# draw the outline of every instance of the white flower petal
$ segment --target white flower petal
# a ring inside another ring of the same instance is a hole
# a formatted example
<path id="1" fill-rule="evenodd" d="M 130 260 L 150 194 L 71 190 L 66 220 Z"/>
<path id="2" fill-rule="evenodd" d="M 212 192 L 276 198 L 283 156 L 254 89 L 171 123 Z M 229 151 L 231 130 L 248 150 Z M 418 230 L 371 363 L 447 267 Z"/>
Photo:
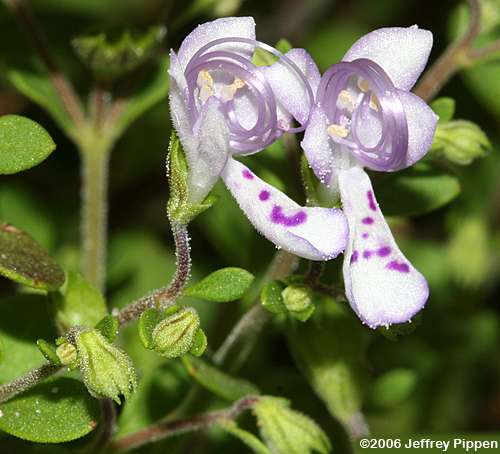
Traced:
<path id="1" fill-rule="evenodd" d="M 431 31 L 420 29 L 416 26 L 405 28 L 396 27 L 392 28 L 382 28 L 371 32 L 356 41 L 343 58 L 343 61 L 351 61 L 361 58 L 370 59 L 383 68 L 397 88 L 407 90 L 411 89 L 422 72 L 427 62 L 432 47 L 433 37 Z"/>
<path id="2" fill-rule="evenodd" d="M 359 166 L 339 173 L 339 183 L 343 205 L 343 210 L 348 220 L 349 228 L 349 238 L 344 260 L 343 271 L 347 298 L 358 316 L 369 326 L 373 328 L 380 326 L 407 322 L 425 305 L 429 294 L 428 284 L 424 276 L 415 269 L 402 253 L 398 247 L 376 201 L 369 177 Z"/>
<path id="3" fill-rule="evenodd" d="M 260 233 L 277 246 L 298 256 L 312 260 L 328 260 L 333 258 L 343 251 L 347 237 L 347 223 L 341 210 L 316 207 L 302 207 L 278 190 L 260 179 L 241 163 L 233 159 L 229 159 L 222 174 L 225 183 L 228 188 L 249 220 Z"/>

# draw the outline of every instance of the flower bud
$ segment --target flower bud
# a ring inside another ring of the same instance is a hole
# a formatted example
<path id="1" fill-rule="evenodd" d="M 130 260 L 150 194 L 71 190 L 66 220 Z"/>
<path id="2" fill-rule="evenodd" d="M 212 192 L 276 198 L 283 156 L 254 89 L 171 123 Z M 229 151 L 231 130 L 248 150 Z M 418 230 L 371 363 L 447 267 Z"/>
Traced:
<path id="1" fill-rule="evenodd" d="M 299 284 L 292 284 L 284 289 L 282 292 L 283 302 L 288 311 L 296 318 L 302 321 L 306 321 L 314 311 L 315 307 L 312 301 L 312 291 L 308 286 Z"/>
<path id="2" fill-rule="evenodd" d="M 431 150 L 432 153 L 438 156 L 442 156 L 453 163 L 461 165 L 468 165 L 478 158 L 485 156 L 491 148 L 491 144 L 486 135 L 479 126 L 469 121 L 461 120 L 453 120 L 440 124 L 438 124 Z"/>
<path id="3" fill-rule="evenodd" d="M 99 79 L 112 80 L 132 71 L 143 64 L 155 54 L 166 33 L 166 29 L 161 26 L 153 26 L 145 33 L 140 34 L 135 32 L 115 30 L 104 34 L 104 32 L 77 37 L 72 42 L 73 47 L 80 58 L 94 73 Z"/>
<path id="4" fill-rule="evenodd" d="M 329 439 L 320 427 L 309 417 L 301 413 L 290 408 L 290 403 L 285 399 L 267 396 L 263 396 L 254 406 L 253 409 L 256 416 L 262 437 L 272 452 L 283 454 L 308 454 L 314 452 L 325 454 L 331 452 L 331 445 Z"/>
<path id="5" fill-rule="evenodd" d="M 78 333 L 75 337 L 78 356 L 78 365 L 83 376 L 84 382 L 90 394 L 97 398 L 107 397 L 112 399 L 119 404 L 121 403 L 119 396 L 122 395 L 127 399 L 135 389 L 137 384 L 134 368 L 131 360 L 128 355 L 113 345 L 101 334 L 96 330 L 86 330 Z"/>
<path id="6" fill-rule="evenodd" d="M 60 361 L 64 365 L 69 365 L 73 363 L 77 358 L 77 350 L 74 345 L 68 342 L 62 342 L 56 349 L 56 354 Z"/>
<path id="7" fill-rule="evenodd" d="M 182 308 L 159 322 L 152 332 L 152 349 L 164 356 L 171 358 L 178 358 L 189 352 L 193 348 L 199 330 L 200 320 L 196 311 L 192 308 Z"/>

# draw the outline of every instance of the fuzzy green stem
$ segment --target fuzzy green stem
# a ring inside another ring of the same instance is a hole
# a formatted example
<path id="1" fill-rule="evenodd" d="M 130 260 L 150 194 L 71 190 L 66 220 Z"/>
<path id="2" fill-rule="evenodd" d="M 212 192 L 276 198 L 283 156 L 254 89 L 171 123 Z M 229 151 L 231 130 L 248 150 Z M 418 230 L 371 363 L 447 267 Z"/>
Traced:
<path id="1" fill-rule="evenodd" d="M 160 305 L 160 307 L 165 308 L 173 304 L 178 296 L 181 294 L 190 277 L 191 263 L 189 237 L 186 225 L 172 222 L 171 226 L 175 244 L 176 258 L 176 271 L 170 283 L 165 287 L 156 290 L 138 300 L 131 303 L 121 310 L 117 311 L 113 314 L 121 325 L 136 319 L 147 309 Z"/>
<path id="2" fill-rule="evenodd" d="M 97 137 L 90 136 L 93 140 L 84 141 L 80 147 L 81 155 L 82 181 L 81 198 L 82 202 L 81 211 L 82 271 L 84 276 L 100 291 L 104 290 L 106 275 L 107 225 L 108 169 L 111 145 L 107 139 L 99 137 L 97 132 L 93 132 Z"/>
<path id="3" fill-rule="evenodd" d="M 24 375 L 10 382 L 0 386 L 0 404 L 31 388 L 37 384 L 60 370 L 63 366 L 47 363 L 38 368 L 31 370 Z"/>
<path id="4" fill-rule="evenodd" d="M 111 449 L 114 451 L 126 451 L 167 438 L 212 427 L 217 424 L 225 420 L 235 420 L 242 412 L 253 407 L 257 403 L 260 398 L 259 396 L 246 396 L 238 401 L 232 406 L 226 409 L 193 416 L 185 419 L 173 421 L 166 421 L 118 439 L 111 443 Z"/>

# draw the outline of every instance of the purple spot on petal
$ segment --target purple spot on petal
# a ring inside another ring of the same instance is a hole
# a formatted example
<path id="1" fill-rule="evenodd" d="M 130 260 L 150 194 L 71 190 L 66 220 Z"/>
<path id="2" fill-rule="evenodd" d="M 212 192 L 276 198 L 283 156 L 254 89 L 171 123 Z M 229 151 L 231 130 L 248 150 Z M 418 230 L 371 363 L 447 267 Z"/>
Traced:
<path id="1" fill-rule="evenodd" d="M 265 201 L 269 199 L 270 195 L 269 191 L 265 190 L 262 190 L 259 194 L 259 198 L 261 201 Z"/>
<path id="2" fill-rule="evenodd" d="M 402 262 L 392 261 L 391 262 L 390 261 L 386 267 L 386 268 L 397 271 L 403 273 L 409 273 L 410 271 L 408 264 Z"/>
<path id="3" fill-rule="evenodd" d="M 374 253 L 370 250 L 365 250 L 363 253 L 363 257 L 367 259 L 369 259 L 372 255 Z"/>
<path id="4" fill-rule="evenodd" d="M 358 254 L 359 255 L 357 250 L 354 250 L 351 256 L 350 261 L 351 264 L 357 262 L 358 258 Z"/>
<path id="5" fill-rule="evenodd" d="M 243 177 L 249 180 L 251 180 L 255 177 L 254 176 L 248 169 L 244 169 L 242 172 Z"/>
<path id="6" fill-rule="evenodd" d="M 391 252 L 391 248 L 388 246 L 382 246 L 384 247 L 380 247 L 377 251 L 377 255 L 380 257 L 384 257 L 388 256 Z"/>
<path id="7" fill-rule="evenodd" d="M 372 191 L 368 191 L 367 194 L 369 208 L 374 211 L 378 210 L 377 209 L 377 208 L 374 196 Z"/>
<path id="8" fill-rule="evenodd" d="M 370 225 L 374 223 L 374 219 L 371 217 L 366 217 L 362 219 L 362 223 L 368 225 Z"/>
<path id="9" fill-rule="evenodd" d="M 306 212 L 302 211 L 297 212 L 297 213 L 290 216 L 285 215 L 282 211 L 282 206 L 274 205 L 271 214 L 271 221 L 276 224 L 280 224 L 289 227 L 297 226 L 305 222 L 307 218 Z"/>
<path id="10" fill-rule="evenodd" d="M 367 239 L 369 236 L 370 235 L 366 232 L 365 231 L 362 235 L 363 240 L 364 239 Z"/>

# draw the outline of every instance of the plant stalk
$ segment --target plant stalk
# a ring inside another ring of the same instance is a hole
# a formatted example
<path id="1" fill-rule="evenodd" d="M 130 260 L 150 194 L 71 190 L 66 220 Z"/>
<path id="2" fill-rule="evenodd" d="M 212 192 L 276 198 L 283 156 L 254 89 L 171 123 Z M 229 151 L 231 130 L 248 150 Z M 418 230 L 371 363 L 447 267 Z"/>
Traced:
<path id="1" fill-rule="evenodd" d="M 24 375 L 10 382 L 0 386 L 0 404 L 31 388 L 37 384 L 60 370 L 63 366 L 47 363 L 38 368 L 31 370 Z"/>
<path id="2" fill-rule="evenodd" d="M 253 407 L 259 401 L 259 396 L 246 396 L 238 401 L 232 406 L 226 409 L 197 415 L 185 419 L 173 421 L 166 421 L 118 439 L 111 443 L 110 447 L 114 451 L 127 451 L 147 444 L 178 435 L 208 428 L 213 426 L 225 420 L 235 420 L 242 412 Z"/>
<path id="3" fill-rule="evenodd" d="M 190 277 L 191 263 L 189 237 L 186 225 L 180 224 L 173 222 L 171 226 L 175 244 L 176 256 L 176 271 L 170 283 L 165 287 L 155 290 L 149 294 L 130 304 L 121 310 L 117 311 L 113 314 L 121 325 L 138 318 L 146 309 L 158 306 L 165 308 L 173 304 L 177 298 L 182 292 Z"/>
<path id="4" fill-rule="evenodd" d="M 82 273 L 99 291 L 104 291 L 106 275 L 107 231 L 108 209 L 108 170 L 111 147 L 110 141 L 100 138 L 83 144 L 80 148 L 82 175 L 81 204 L 81 233 L 82 255 Z"/>

